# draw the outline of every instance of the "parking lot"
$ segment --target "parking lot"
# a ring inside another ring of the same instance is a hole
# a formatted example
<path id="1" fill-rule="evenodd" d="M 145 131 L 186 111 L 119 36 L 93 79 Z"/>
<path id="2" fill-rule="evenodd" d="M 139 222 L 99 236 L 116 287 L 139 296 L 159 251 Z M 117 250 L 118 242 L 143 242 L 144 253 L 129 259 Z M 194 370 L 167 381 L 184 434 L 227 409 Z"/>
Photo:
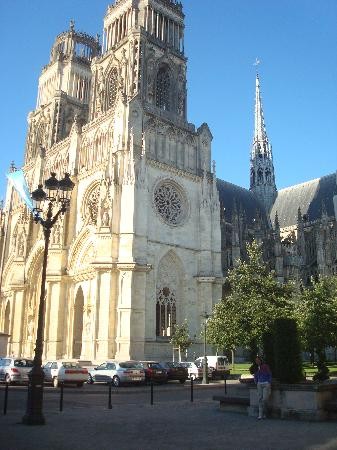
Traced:
<path id="1" fill-rule="evenodd" d="M 167 385 L 154 386 L 154 403 L 150 405 L 150 386 L 124 386 L 113 389 L 111 409 L 108 408 L 108 386 L 103 384 L 86 385 L 82 388 L 65 387 L 63 412 L 59 412 L 60 388 L 46 387 L 44 398 L 44 412 L 46 419 L 46 425 L 29 427 L 20 423 L 25 409 L 27 388 L 22 386 L 10 387 L 7 416 L 2 415 L 4 385 L 0 386 L 1 413 L 0 418 L 0 434 L 1 450 L 38 450 L 48 448 L 54 450 L 73 449 L 115 449 L 146 450 L 150 447 L 154 449 L 207 449 L 214 450 L 227 448 L 236 449 L 320 449 L 324 450 L 337 449 L 337 428 L 334 422 L 317 423 L 274 420 L 259 421 L 244 414 L 233 413 L 220 411 L 217 403 L 212 400 L 213 395 L 220 395 L 224 393 L 224 385 L 218 382 L 205 386 L 196 383 L 194 393 L 194 402 L 190 402 L 190 383 L 183 385 L 173 382 Z M 247 395 L 248 387 L 233 381 L 228 383 L 228 395 Z"/>

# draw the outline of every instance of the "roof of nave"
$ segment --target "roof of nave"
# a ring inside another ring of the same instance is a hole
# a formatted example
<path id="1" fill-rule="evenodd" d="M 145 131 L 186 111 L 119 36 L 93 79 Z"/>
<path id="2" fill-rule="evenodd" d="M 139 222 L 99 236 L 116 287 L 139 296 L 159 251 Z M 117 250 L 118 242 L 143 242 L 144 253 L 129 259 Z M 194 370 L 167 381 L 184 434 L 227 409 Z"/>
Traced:
<path id="1" fill-rule="evenodd" d="M 278 193 L 270 213 L 270 218 L 273 224 L 277 212 L 279 223 L 281 228 L 297 224 L 298 214 L 298 208 L 300 208 L 302 216 L 306 216 L 305 221 L 314 221 L 321 218 L 324 207 L 328 217 L 334 217 L 333 195 L 337 194 L 336 173 L 328 175 L 280 190 Z"/>
<path id="2" fill-rule="evenodd" d="M 268 220 L 263 205 L 258 200 L 252 192 L 247 189 L 241 187 L 223 180 L 217 179 L 217 185 L 219 193 L 219 198 L 222 205 L 225 209 L 225 219 L 231 222 L 232 215 L 235 208 L 239 214 L 243 213 L 248 223 L 252 223 L 255 218 L 259 215 L 267 224 Z"/>

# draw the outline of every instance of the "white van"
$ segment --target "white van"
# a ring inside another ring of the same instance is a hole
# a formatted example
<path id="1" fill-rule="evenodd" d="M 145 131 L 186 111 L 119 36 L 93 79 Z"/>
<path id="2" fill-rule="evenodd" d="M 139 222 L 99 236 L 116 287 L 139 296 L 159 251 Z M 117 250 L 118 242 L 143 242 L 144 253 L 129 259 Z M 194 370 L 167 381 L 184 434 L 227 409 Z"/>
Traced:
<path id="1" fill-rule="evenodd" d="M 229 374 L 230 372 L 230 367 L 229 362 L 227 356 L 223 356 L 219 355 L 216 356 L 212 355 L 208 356 L 207 354 L 207 358 L 208 368 L 212 370 L 212 377 L 221 377 Z M 196 358 L 195 362 L 197 366 L 202 367 L 204 358 L 203 356 Z"/>

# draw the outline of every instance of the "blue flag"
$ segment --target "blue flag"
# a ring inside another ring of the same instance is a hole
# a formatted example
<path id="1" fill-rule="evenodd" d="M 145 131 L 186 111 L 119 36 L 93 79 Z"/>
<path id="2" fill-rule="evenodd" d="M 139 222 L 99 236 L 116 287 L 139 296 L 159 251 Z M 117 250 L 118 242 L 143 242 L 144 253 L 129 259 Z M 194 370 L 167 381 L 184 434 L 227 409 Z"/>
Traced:
<path id="1" fill-rule="evenodd" d="M 22 170 L 18 170 L 7 174 L 7 178 L 12 182 L 13 186 L 16 190 L 20 196 L 22 200 L 31 211 L 32 211 L 34 207 L 33 204 L 30 194 L 28 186 L 25 179 L 24 174 Z"/>

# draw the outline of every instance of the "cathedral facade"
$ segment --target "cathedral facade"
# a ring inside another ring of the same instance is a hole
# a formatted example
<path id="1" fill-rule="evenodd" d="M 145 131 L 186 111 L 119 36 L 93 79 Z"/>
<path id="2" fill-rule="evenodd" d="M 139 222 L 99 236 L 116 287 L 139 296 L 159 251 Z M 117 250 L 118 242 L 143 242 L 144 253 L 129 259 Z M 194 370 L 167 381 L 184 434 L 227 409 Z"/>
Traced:
<path id="1" fill-rule="evenodd" d="M 28 128 L 23 171 L 31 192 L 54 172 L 60 180 L 68 172 L 75 184 L 69 211 L 56 222 L 52 230 L 47 271 L 44 346 L 44 358 L 74 358 L 98 362 L 110 358 L 166 358 L 172 356 L 172 347 L 169 342 L 175 325 L 187 320 L 194 341 L 193 352 L 201 353 L 202 344 L 200 336 L 204 312 L 209 313 L 222 296 L 224 276 L 245 254 L 246 243 L 254 238 L 262 243 L 265 255 L 280 282 L 292 279 L 306 284 L 312 275 L 336 273 L 337 249 L 336 227 L 337 207 L 336 173 L 277 192 L 271 146 L 266 133 L 258 77 L 256 81 L 255 131 L 251 155 L 250 190 L 216 179 L 215 166 L 211 160 L 212 135 L 206 123 L 197 128 L 187 120 L 186 58 L 184 52 L 184 16 L 181 3 L 174 0 L 117 0 L 107 10 L 104 20 L 104 33 L 102 47 L 97 38 L 75 30 L 74 23 L 55 39 L 48 64 L 43 68 L 39 81 L 37 107 L 28 117 Z M 6 353 L 21 356 L 32 356 L 35 344 L 44 242 L 42 227 L 36 223 L 9 183 L 4 207 L 0 210 L 1 230 L 0 247 L 1 269 L 0 332 L 10 335 Z"/>

